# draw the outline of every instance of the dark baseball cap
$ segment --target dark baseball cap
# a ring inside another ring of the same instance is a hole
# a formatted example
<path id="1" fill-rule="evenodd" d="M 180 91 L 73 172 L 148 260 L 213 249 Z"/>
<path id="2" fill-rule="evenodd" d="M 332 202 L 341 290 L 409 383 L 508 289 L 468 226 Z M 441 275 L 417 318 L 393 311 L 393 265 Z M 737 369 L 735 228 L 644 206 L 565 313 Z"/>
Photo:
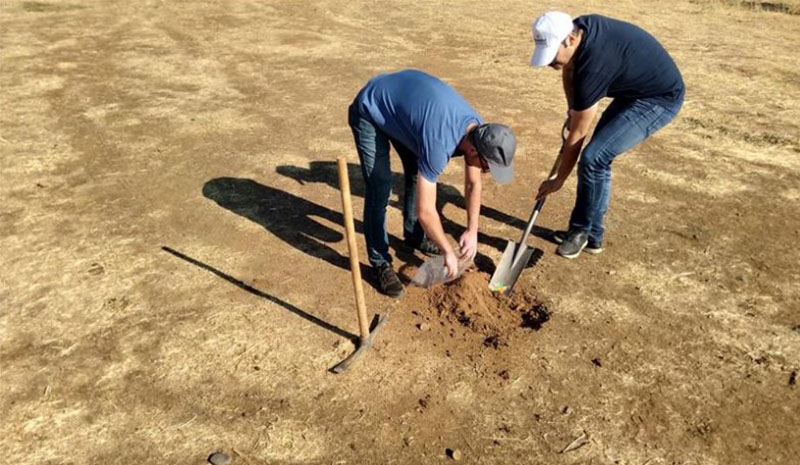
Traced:
<path id="1" fill-rule="evenodd" d="M 494 123 L 479 125 L 472 133 L 472 140 L 479 154 L 486 160 L 495 181 L 500 184 L 506 184 L 511 182 L 513 178 L 513 159 L 516 148 L 516 138 L 511 129 L 506 125 Z"/>

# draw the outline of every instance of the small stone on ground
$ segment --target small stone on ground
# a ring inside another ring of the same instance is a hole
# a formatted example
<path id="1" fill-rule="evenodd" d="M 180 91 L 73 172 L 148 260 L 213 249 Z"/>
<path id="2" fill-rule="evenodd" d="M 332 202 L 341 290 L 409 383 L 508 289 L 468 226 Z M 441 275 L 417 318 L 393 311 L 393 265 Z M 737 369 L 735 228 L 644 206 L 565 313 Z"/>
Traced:
<path id="1" fill-rule="evenodd" d="M 214 465 L 229 465 L 231 462 L 231 457 L 225 453 L 219 452 L 215 452 L 209 456 L 208 461 L 209 462 Z"/>

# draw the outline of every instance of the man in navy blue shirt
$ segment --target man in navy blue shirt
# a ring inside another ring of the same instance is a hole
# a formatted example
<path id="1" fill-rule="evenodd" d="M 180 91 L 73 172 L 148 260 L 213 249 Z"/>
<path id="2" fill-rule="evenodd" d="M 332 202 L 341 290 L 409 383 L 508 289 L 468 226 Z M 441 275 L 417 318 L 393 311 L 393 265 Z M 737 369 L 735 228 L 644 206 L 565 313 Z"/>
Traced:
<path id="1" fill-rule="evenodd" d="M 403 287 L 391 265 L 386 226 L 386 210 L 392 186 L 389 152 L 390 145 L 394 147 L 401 159 L 405 177 L 403 209 L 405 244 L 429 255 L 443 253 L 450 278 L 457 272 L 458 258 L 444 233 L 436 207 L 436 183 L 451 158 L 461 156 L 465 163 L 465 196 L 467 211 L 467 227 L 459 241 L 461 255 L 472 259 L 477 251 L 478 221 L 482 192 L 481 174 L 489 171 L 498 183 L 509 183 L 512 178 L 516 140 L 509 127 L 498 124 L 486 124 L 474 109 L 450 86 L 437 78 L 417 70 L 403 70 L 395 73 L 379 75 L 370 80 L 358 94 L 349 109 L 349 123 L 354 136 L 366 187 L 364 217 L 364 229 L 369 261 L 375 272 L 379 290 L 393 298 L 403 295 Z"/>
<path id="2" fill-rule="evenodd" d="M 569 135 L 563 149 L 561 166 L 555 178 L 542 183 L 537 194 L 537 199 L 559 190 L 573 169 L 579 156 L 577 198 L 569 223 L 568 231 L 555 233 L 555 240 L 560 243 L 557 253 L 567 258 L 576 258 L 582 250 L 599 254 L 603 248 L 603 219 L 608 207 L 611 182 L 611 164 L 615 157 L 630 149 L 670 122 L 678 113 L 683 103 L 685 88 L 680 72 L 670 56 L 654 37 L 635 25 L 598 15 L 581 16 L 574 19 L 562 12 L 548 12 L 537 19 L 533 26 L 535 50 L 530 63 L 534 66 L 548 66 L 561 71 L 568 108 Z M 614 98 L 598 122 L 591 140 L 581 154 L 585 138 L 597 113 L 599 101 L 605 97 Z"/>

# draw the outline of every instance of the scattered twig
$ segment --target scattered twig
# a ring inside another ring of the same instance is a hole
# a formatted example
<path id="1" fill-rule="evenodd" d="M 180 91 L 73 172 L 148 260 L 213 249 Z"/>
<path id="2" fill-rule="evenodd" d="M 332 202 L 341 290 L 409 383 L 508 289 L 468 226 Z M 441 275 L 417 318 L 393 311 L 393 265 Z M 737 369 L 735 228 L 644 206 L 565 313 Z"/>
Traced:
<path id="1" fill-rule="evenodd" d="M 459 434 L 464 442 L 470 450 L 472 452 L 473 456 L 476 456 L 476 454 L 475 450 L 467 439 L 463 432 L 464 431 L 459 431 Z"/>
<path id="2" fill-rule="evenodd" d="M 60 356 L 65 356 L 70 354 L 75 348 L 79 346 L 80 342 L 76 342 L 69 347 L 65 349 L 61 349 Z"/>
<path id="3" fill-rule="evenodd" d="M 253 463 L 248 456 L 244 454 L 235 448 L 232 448 L 232 451 L 240 457 L 249 465 L 253 465 Z"/>
<path id="4" fill-rule="evenodd" d="M 248 347 L 246 347 L 237 355 L 236 360 L 234 367 L 234 371 L 238 370 L 239 366 L 241 363 L 248 350 Z"/>
<path id="5" fill-rule="evenodd" d="M 251 447 L 249 447 L 253 450 L 257 450 L 263 440 L 263 429 L 257 436 L 255 441 Z"/>
<path id="6" fill-rule="evenodd" d="M 240 312 L 243 318 L 252 326 L 253 324 L 253 322 L 248 316 L 245 312 Z"/>
<path id="7" fill-rule="evenodd" d="M 385 379 L 390 378 L 391 380 L 398 369 L 397 367 L 389 372 L 383 375 L 377 384 L 382 385 L 385 380 Z"/>
<path id="8" fill-rule="evenodd" d="M 167 429 L 170 430 L 176 430 L 184 427 L 187 426 L 193 422 L 197 417 L 197 415 L 194 415 L 191 419 L 182 424 L 173 426 Z"/>
<path id="9" fill-rule="evenodd" d="M 531 439 L 530 433 L 528 436 L 524 438 L 506 437 L 500 437 L 494 436 L 488 437 L 484 437 L 481 439 L 489 439 L 493 441 L 513 441 L 526 442 L 530 442 L 532 438 Z"/>
<path id="10" fill-rule="evenodd" d="M 575 439 L 563 449 L 560 453 L 565 453 L 573 451 L 585 445 L 589 442 L 588 435 L 584 429 L 582 434 Z"/>
<path id="11" fill-rule="evenodd" d="M 689 271 L 691 272 L 686 272 L 678 273 L 674 275 L 673 280 L 677 280 L 678 279 L 696 274 L 694 271 Z"/>

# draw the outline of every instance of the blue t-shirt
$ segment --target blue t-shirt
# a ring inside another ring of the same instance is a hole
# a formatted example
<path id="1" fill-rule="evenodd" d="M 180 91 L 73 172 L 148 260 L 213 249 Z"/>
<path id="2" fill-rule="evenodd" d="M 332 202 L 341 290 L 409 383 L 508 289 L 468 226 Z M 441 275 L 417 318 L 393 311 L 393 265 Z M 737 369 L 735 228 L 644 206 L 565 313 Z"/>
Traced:
<path id="1" fill-rule="evenodd" d="M 614 98 L 651 98 L 662 99 L 667 102 L 674 102 L 683 95 L 685 88 L 681 74 L 671 57 L 656 39 L 644 30 L 632 24 L 598 15 L 586 15 L 575 18 L 573 23 L 585 32 L 575 56 L 573 83 L 573 109 L 579 111 L 587 109 L 606 96 Z"/>
<path id="2" fill-rule="evenodd" d="M 369 117 L 374 125 L 391 138 L 399 142 L 417 155 L 419 172 L 427 181 L 434 182 L 441 175 L 471 123 L 483 124 L 481 117 L 452 87 L 435 77 L 417 70 L 405 70 L 394 73 L 378 75 L 368 82 L 356 99 L 361 114 Z"/>

